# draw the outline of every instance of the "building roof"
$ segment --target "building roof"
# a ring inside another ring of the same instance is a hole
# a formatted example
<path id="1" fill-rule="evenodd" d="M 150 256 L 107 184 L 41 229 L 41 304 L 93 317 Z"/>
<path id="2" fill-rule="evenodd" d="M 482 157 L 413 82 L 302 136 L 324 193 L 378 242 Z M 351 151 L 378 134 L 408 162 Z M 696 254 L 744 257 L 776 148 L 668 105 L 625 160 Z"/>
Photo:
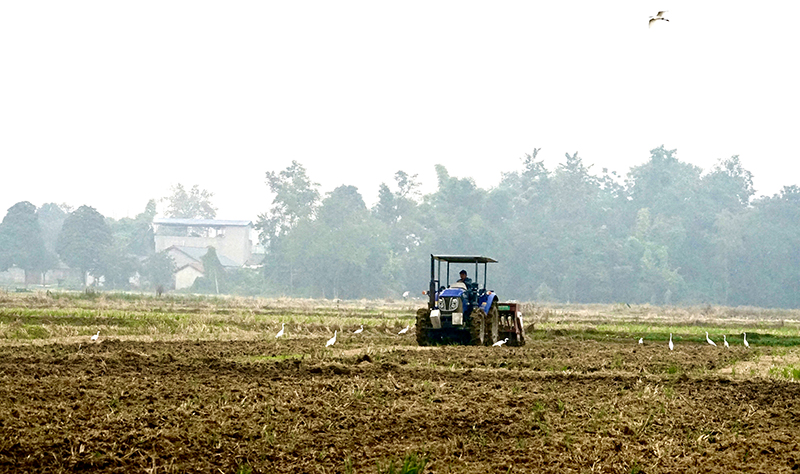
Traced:
<path id="1" fill-rule="evenodd" d="M 196 261 L 200 262 L 203 256 L 205 256 L 208 251 L 208 247 L 192 247 L 176 246 L 174 245 L 165 250 L 168 250 L 174 249 L 183 253 Z M 218 260 L 225 267 L 239 267 L 239 265 L 228 257 L 224 255 L 217 253 Z"/>
<path id="2" fill-rule="evenodd" d="M 184 265 L 179 268 L 176 269 L 175 272 L 176 273 L 180 272 L 187 268 L 191 268 L 200 273 L 203 274 L 204 272 L 203 268 L 202 263 L 198 262 L 192 262 Z"/>
<path id="3" fill-rule="evenodd" d="M 229 220 L 207 219 L 194 219 L 172 218 L 153 218 L 153 224 L 158 225 L 170 226 L 207 227 L 240 227 L 251 226 L 252 222 L 248 220 Z"/>

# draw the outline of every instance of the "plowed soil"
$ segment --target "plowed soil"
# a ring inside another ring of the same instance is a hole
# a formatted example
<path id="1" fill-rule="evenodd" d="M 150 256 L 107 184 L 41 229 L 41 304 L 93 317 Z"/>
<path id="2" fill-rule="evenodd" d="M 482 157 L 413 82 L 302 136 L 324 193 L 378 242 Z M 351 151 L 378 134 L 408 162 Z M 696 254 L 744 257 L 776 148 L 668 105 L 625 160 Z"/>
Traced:
<path id="1" fill-rule="evenodd" d="M 0 347 L 0 472 L 255 472 L 364 473 L 385 472 L 413 456 L 426 460 L 425 472 L 763 472 L 790 471 L 800 469 L 800 384 L 760 377 L 740 378 L 718 374 L 722 368 L 755 358 L 756 350 L 683 344 L 670 353 L 663 344 L 579 340 L 568 337 L 534 338 L 523 348 L 455 347 L 416 348 L 412 332 L 394 338 L 381 334 L 346 335 L 331 349 L 323 349 L 327 336 L 227 342 L 138 342 L 109 339 L 94 343 Z"/>

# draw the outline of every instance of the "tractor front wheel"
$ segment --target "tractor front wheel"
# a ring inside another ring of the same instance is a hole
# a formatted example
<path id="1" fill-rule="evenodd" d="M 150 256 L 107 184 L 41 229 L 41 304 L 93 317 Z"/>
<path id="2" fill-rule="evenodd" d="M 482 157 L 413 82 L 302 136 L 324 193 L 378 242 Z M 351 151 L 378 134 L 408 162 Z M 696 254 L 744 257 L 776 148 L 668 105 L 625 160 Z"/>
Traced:
<path id="1" fill-rule="evenodd" d="M 416 320 L 416 338 L 419 346 L 427 346 L 431 344 L 429 330 L 432 329 L 432 324 L 430 318 L 430 310 L 427 308 L 421 308 L 417 311 Z"/>
<path id="2" fill-rule="evenodd" d="M 486 313 L 481 309 L 476 307 L 472 311 L 470 315 L 469 327 L 470 337 L 470 345 L 480 346 L 485 344 L 487 341 L 486 321 L 487 317 Z"/>

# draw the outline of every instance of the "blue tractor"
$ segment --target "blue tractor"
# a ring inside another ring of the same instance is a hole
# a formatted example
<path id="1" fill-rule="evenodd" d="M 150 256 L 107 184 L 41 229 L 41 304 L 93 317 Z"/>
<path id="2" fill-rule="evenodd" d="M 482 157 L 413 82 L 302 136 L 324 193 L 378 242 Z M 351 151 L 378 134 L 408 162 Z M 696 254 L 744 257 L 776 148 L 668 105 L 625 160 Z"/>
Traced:
<path id="1" fill-rule="evenodd" d="M 428 292 L 428 306 L 417 311 L 416 334 L 418 345 L 423 346 L 446 342 L 454 342 L 475 345 L 491 345 L 506 338 L 508 345 L 524 346 L 524 329 L 519 304 L 515 302 L 501 303 L 495 293 L 486 287 L 488 263 L 498 263 L 494 259 L 482 256 L 450 255 L 431 255 L 431 275 Z M 475 283 L 469 279 L 457 279 L 457 269 L 453 268 L 451 274 L 451 264 L 469 268 L 474 264 Z M 483 267 L 483 286 L 479 284 L 480 269 L 481 263 Z"/>

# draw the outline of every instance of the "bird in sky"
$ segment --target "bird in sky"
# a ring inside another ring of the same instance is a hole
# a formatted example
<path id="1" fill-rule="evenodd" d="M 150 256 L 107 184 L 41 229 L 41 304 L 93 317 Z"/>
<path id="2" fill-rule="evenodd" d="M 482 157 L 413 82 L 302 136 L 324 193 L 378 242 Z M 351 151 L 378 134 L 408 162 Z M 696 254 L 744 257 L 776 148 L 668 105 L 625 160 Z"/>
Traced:
<path id="1" fill-rule="evenodd" d="M 708 337 L 710 336 L 706 330 L 706 337 L 707 343 L 716 347 L 716 343 Z"/>
<path id="2" fill-rule="evenodd" d="M 97 341 L 98 340 L 100 331 L 98 329 L 98 331 L 95 335 L 91 336 L 91 340 L 93 341 Z"/>
<path id="3" fill-rule="evenodd" d="M 282 323 L 282 327 L 280 331 L 276 334 L 275 338 L 279 338 L 283 336 L 284 334 L 284 329 L 285 323 Z"/>
<path id="4" fill-rule="evenodd" d="M 335 330 L 334 336 L 330 339 L 327 341 L 326 346 L 327 347 L 331 346 L 335 344 L 337 335 L 337 331 Z"/>
<path id="5" fill-rule="evenodd" d="M 669 349 L 672 351 L 674 349 L 674 345 L 672 339 L 672 333 L 670 333 L 669 345 Z"/>
<path id="6" fill-rule="evenodd" d="M 726 338 L 726 335 L 723 335 L 724 342 L 724 346 L 727 348 L 729 348 L 729 344 Z"/>
<path id="7" fill-rule="evenodd" d="M 643 337 L 640 337 L 639 342 L 638 340 L 638 344 L 643 344 Z"/>
<path id="8" fill-rule="evenodd" d="M 508 342 L 508 338 L 503 339 L 505 340 L 500 340 L 491 345 L 494 347 L 499 347 Z"/>
<path id="9" fill-rule="evenodd" d="M 406 327 L 398 332 L 398 335 L 403 334 L 405 334 L 410 329 L 410 325 L 407 325 Z"/>
<path id="10" fill-rule="evenodd" d="M 649 25 L 648 23 L 649 28 L 651 28 L 654 22 L 658 21 L 659 20 L 670 21 L 662 15 L 668 11 L 659 11 L 656 16 L 650 16 Z"/>
<path id="11" fill-rule="evenodd" d="M 749 348 L 750 347 L 749 344 L 746 339 L 746 333 L 743 333 L 743 342 L 745 346 Z"/>
<path id="12" fill-rule="evenodd" d="M 361 325 L 360 328 L 354 331 L 354 334 L 358 334 L 362 333 L 364 329 L 363 325 Z"/>

